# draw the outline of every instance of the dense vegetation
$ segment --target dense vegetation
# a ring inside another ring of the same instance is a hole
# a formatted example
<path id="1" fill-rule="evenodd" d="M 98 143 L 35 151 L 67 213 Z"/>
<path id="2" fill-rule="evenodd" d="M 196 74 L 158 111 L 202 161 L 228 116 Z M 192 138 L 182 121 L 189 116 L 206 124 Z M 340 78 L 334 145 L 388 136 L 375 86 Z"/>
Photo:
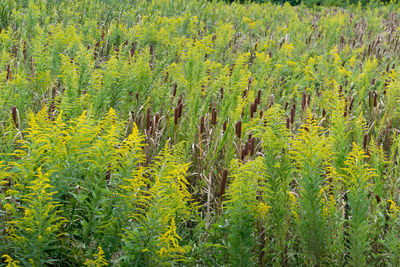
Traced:
<path id="1" fill-rule="evenodd" d="M 310 9 L 303 6 L 264 4 L 227 4 L 223 2 L 172 0 L 129 0 L 123 1 L 87 0 L 73 1 L 43 0 L 20 0 L 0 2 L 0 248 L 1 264 L 9 266 L 98 266 L 111 265 L 134 266 L 353 266 L 380 265 L 399 266 L 400 262 L 400 163 L 400 125 L 399 10 L 397 5 Z"/>
<path id="2" fill-rule="evenodd" d="M 234 2 L 245 3 L 249 3 L 253 2 L 258 3 L 263 3 L 270 2 L 278 4 L 283 4 L 288 3 L 292 5 L 296 5 L 303 4 L 308 7 L 321 6 L 326 6 L 324 7 L 332 6 L 336 6 L 347 7 L 350 5 L 360 5 L 379 6 L 383 4 L 391 3 L 393 4 L 399 2 L 396 0 L 224 0 L 230 3 Z"/>

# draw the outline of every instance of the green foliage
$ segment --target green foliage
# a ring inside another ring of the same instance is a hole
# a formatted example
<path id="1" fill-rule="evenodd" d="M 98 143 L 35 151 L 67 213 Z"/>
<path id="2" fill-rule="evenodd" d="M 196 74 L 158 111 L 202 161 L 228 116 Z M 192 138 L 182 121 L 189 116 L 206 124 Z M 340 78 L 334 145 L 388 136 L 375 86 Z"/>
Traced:
<path id="1" fill-rule="evenodd" d="M 399 67 L 398 50 L 400 35 L 397 3 L 363 3 L 348 1 L 298 1 L 282 4 L 246 2 L 163 0 L 81 0 L 77 1 L 41 0 L 0 1 L 0 237 L 1 265 L 136 266 L 294 266 L 399 265 L 399 198 L 400 153 Z"/>
<path id="2" fill-rule="evenodd" d="M 60 229 L 64 224 L 69 222 L 64 217 L 60 216 L 61 210 L 57 210 L 60 206 L 59 202 L 53 200 L 54 191 L 51 191 L 53 187 L 49 183 L 50 181 L 48 172 L 43 174 L 40 166 L 37 171 L 37 179 L 31 181 L 29 186 L 27 187 L 28 191 L 23 197 L 22 201 L 23 213 L 23 217 L 20 218 L 16 217 L 18 211 L 13 207 L 9 208 L 14 214 L 14 220 L 8 222 L 9 226 L 8 231 L 8 237 L 11 241 L 11 247 L 15 256 L 25 265 L 29 263 L 33 265 L 38 265 L 51 264 L 56 260 L 51 257 L 57 249 L 57 239 L 63 234 Z"/>
<path id="3" fill-rule="evenodd" d="M 300 227 L 307 262 L 313 265 L 322 265 L 326 256 L 327 229 L 326 220 L 323 215 L 323 205 L 321 191 L 324 181 L 323 174 L 328 160 L 330 156 L 329 143 L 327 139 L 323 134 L 323 128 L 317 125 L 309 110 L 306 110 L 307 119 L 306 122 L 302 127 L 297 137 L 293 142 L 292 156 L 298 168 L 300 189 L 300 199 L 299 201 L 301 210 Z"/>
<path id="4" fill-rule="evenodd" d="M 169 265 L 179 261 L 184 261 L 188 248 L 183 247 L 179 244 L 182 239 L 177 233 L 176 222 L 182 223 L 189 218 L 194 208 L 190 203 L 191 196 L 187 189 L 187 183 L 185 176 L 188 165 L 181 162 L 182 145 L 177 147 L 172 154 L 167 146 L 155 160 L 154 164 L 149 172 L 150 177 L 145 177 L 142 169 L 137 170 L 131 179 L 126 180 L 127 184 L 123 186 L 123 192 L 121 196 L 124 200 L 128 214 L 128 218 L 132 218 L 132 223 L 127 226 L 124 231 L 124 247 L 127 253 L 123 257 L 128 265 L 140 266 L 156 264 Z"/>
<path id="5" fill-rule="evenodd" d="M 348 195 L 348 203 L 350 209 L 349 230 L 349 258 L 350 256 L 349 264 L 356 266 L 361 266 L 366 265 L 366 254 L 368 251 L 368 237 L 369 231 L 368 216 L 369 202 L 368 193 L 370 185 L 370 180 L 376 175 L 374 170 L 369 167 L 364 161 L 367 157 L 361 148 L 357 144 L 353 144 L 353 149 L 349 154 L 345 162 L 345 169 L 346 175 L 344 178 L 347 184 L 349 192 Z"/>
<path id="6" fill-rule="evenodd" d="M 255 258 L 253 251 L 257 243 L 256 226 L 257 219 L 265 217 L 268 210 L 268 205 L 257 199 L 263 199 L 267 193 L 267 186 L 263 181 L 263 174 L 266 170 L 261 157 L 243 164 L 237 161 L 233 161 L 231 165 L 233 180 L 227 194 L 228 199 L 226 203 L 226 207 L 229 226 L 229 236 L 228 234 L 230 263 L 236 266 L 251 266 L 256 265 Z"/>

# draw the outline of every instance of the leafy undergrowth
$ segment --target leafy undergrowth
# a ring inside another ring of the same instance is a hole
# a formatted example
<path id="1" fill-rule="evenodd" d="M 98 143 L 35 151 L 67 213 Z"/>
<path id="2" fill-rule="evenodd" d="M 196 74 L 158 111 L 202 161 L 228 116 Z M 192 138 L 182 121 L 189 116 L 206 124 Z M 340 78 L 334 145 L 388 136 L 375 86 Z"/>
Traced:
<path id="1" fill-rule="evenodd" d="M 18 0 L 0 2 L 0 248 L 1 264 L 5 266 L 304 266 L 384 265 L 398 266 L 400 262 L 399 130 L 400 126 L 399 10 L 396 5 L 336 8 L 262 4 L 244 4 L 209 1 L 81 0 L 77 1 L 37 0 Z"/>

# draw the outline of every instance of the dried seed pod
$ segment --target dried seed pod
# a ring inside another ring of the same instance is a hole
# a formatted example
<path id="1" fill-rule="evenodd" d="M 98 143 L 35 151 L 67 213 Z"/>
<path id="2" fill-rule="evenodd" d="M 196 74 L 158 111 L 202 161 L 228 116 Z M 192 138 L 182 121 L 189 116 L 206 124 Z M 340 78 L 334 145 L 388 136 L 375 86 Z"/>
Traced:
<path id="1" fill-rule="evenodd" d="M 241 138 L 242 123 L 243 122 L 239 121 L 236 123 L 236 134 L 239 139 Z"/>
<path id="2" fill-rule="evenodd" d="M 220 96 L 222 100 L 224 97 L 224 89 L 222 86 L 220 89 Z"/>
<path id="3" fill-rule="evenodd" d="M 376 91 L 374 92 L 373 105 L 375 107 L 377 107 L 377 102 L 378 102 L 377 98 L 378 96 Z"/>
<path id="4" fill-rule="evenodd" d="M 172 94 L 174 98 L 176 96 L 177 88 L 177 83 L 174 83 L 173 88 L 173 94 Z"/>
<path id="5" fill-rule="evenodd" d="M 369 135 L 365 134 L 363 140 L 363 149 L 366 150 L 367 146 L 368 136 Z"/>
<path id="6" fill-rule="evenodd" d="M 256 99 L 257 101 L 256 100 L 257 104 L 260 104 L 261 98 L 261 90 L 262 89 L 258 90 L 257 97 Z"/>
<path id="7" fill-rule="evenodd" d="M 223 194 L 224 196 L 225 191 L 226 183 L 228 175 L 228 170 L 226 167 L 223 171 L 222 175 L 220 188 L 219 195 L 222 199 Z"/>
<path id="8" fill-rule="evenodd" d="M 154 45 L 152 44 L 150 44 L 149 53 L 151 56 L 154 56 Z"/>
<path id="9" fill-rule="evenodd" d="M 291 113 L 291 124 L 294 124 L 295 114 L 296 110 L 296 106 L 295 102 L 292 106 Z"/>
<path id="10" fill-rule="evenodd" d="M 310 106 L 311 98 L 311 93 L 308 93 L 307 101 L 306 105 L 309 107 Z"/>
<path id="11" fill-rule="evenodd" d="M 377 194 L 376 193 L 375 197 L 378 204 L 381 202 L 381 199 L 379 195 Z"/>
<path id="12" fill-rule="evenodd" d="M 285 107 L 285 112 L 287 109 L 289 104 L 286 100 Z"/>
<path id="13" fill-rule="evenodd" d="M 225 132 L 227 128 L 227 121 L 225 121 L 223 125 L 223 132 Z"/>
<path id="14" fill-rule="evenodd" d="M 375 79 L 374 77 L 371 81 L 371 85 L 375 85 Z"/>
<path id="15" fill-rule="evenodd" d="M 241 153 L 241 160 L 243 161 L 245 157 L 245 148 L 242 148 Z"/>
<path id="16" fill-rule="evenodd" d="M 246 141 L 244 149 L 245 149 L 245 156 L 248 155 L 250 149 L 250 145 L 249 141 Z"/>
<path id="17" fill-rule="evenodd" d="M 156 113 L 155 118 L 155 125 L 157 125 L 159 121 L 160 117 L 160 114 L 158 113 Z"/>
<path id="18" fill-rule="evenodd" d="M 178 112 L 179 119 L 182 115 L 183 105 L 181 102 L 180 105 L 178 107 L 179 111 L 178 109 L 179 114 Z"/>
<path id="19" fill-rule="evenodd" d="M 248 141 L 250 141 L 252 137 L 252 133 L 249 133 L 248 137 Z"/>
<path id="20" fill-rule="evenodd" d="M 178 124 L 179 114 L 179 107 L 176 107 L 174 111 L 174 124 L 177 125 Z"/>
<path id="21" fill-rule="evenodd" d="M 151 112 L 150 108 L 147 109 L 146 120 L 146 130 L 149 130 L 151 123 L 150 125 L 151 116 Z"/>
<path id="22" fill-rule="evenodd" d="M 369 101 L 369 106 L 372 107 L 372 92 L 370 92 L 368 93 Z"/>
<path id="23" fill-rule="evenodd" d="M 250 140 L 250 156 L 253 156 L 255 151 L 255 139 L 253 136 Z"/>
<path id="24" fill-rule="evenodd" d="M 325 119 L 326 115 L 326 111 L 324 107 L 322 111 L 322 115 Z"/>
<path id="25" fill-rule="evenodd" d="M 263 118 L 263 110 L 260 110 L 259 116 L 261 120 L 262 116 Z"/>
<path id="26" fill-rule="evenodd" d="M 200 134 L 203 134 L 205 131 L 205 121 L 204 116 L 201 116 L 200 125 Z"/>
<path id="27" fill-rule="evenodd" d="M 253 118 L 254 109 L 254 105 L 252 102 L 250 105 L 250 118 Z"/>
<path id="28" fill-rule="evenodd" d="M 54 99 L 56 95 L 56 88 L 57 87 L 53 86 L 51 95 L 52 97 L 52 99 Z"/>
<path id="29" fill-rule="evenodd" d="M 287 129 L 290 129 L 290 119 L 288 116 L 286 120 L 286 125 Z"/>
<path id="30" fill-rule="evenodd" d="M 217 119 L 217 112 L 215 108 L 216 107 L 213 107 L 212 112 L 212 122 L 211 120 L 212 125 L 216 125 Z"/>
<path id="31" fill-rule="evenodd" d="M 17 106 L 13 106 L 12 109 L 12 118 L 14 122 L 16 128 L 19 129 L 20 125 L 19 124 L 19 112 L 17 108 L 15 107 Z"/>
<path id="32" fill-rule="evenodd" d="M 9 64 L 6 66 L 6 70 L 7 74 L 6 75 L 6 79 L 7 81 L 11 79 L 11 68 Z"/>
<path id="33" fill-rule="evenodd" d="M 138 103 L 139 101 L 139 93 L 136 93 L 135 96 Z"/>

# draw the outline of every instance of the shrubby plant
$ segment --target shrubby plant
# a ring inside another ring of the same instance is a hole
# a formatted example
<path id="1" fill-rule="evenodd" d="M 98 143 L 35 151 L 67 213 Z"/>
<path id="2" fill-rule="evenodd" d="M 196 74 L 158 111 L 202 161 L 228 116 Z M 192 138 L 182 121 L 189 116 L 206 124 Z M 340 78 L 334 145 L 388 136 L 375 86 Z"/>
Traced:
<path id="1" fill-rule="evenodd" d="M 315 6 L 246 2 L 202 1 L 87 0 L 71 1 L 16 0 L 0 2 L 0 265 L 9 266 L 237 266 L 292 266 L 399 265 L 399 134 L 399 14 L 397 4 L 365 4 L 339 3 L 345 7 L 332 7 L 337 1 Z"/>

